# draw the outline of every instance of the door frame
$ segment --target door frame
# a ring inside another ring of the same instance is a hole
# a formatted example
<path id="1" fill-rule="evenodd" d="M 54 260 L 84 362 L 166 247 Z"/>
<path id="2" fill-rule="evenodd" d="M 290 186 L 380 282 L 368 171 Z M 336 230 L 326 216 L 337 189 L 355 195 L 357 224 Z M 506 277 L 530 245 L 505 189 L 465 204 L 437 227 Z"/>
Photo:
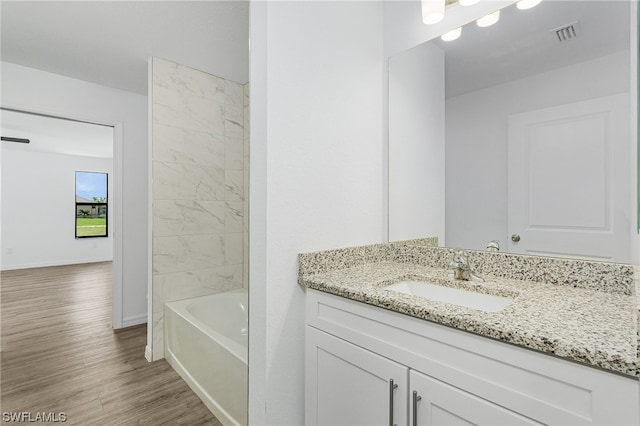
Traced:
<path id="1" fill-rule="evenodd" d="M 109 195 L 113 197 L 113 216 L 111 226 L 113 233 L 112 289 L 112 329 L 123 328 L 123 274 L 122 267 L 123 261 L 122 227 L 123 211 L 122 205 L 123 197 L 123 122 L 115 123 L 103 120 L 98 117 L 77 115 L 13 105 L 2 104 L 0 108 L 7 110 L 84 123 L 113 127 L 113 194 Z"/>

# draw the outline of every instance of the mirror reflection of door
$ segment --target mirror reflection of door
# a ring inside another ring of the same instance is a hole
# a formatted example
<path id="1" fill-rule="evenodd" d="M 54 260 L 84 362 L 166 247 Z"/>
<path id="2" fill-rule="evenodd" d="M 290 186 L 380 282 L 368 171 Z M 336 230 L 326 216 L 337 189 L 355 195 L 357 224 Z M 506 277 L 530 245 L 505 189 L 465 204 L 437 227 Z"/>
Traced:
<path id="1" fill-rule="evenodd" d="M 509 117 L 508 206 L 508 230 L 509 252 L 550 256 L 575 257 L 624 262 L 629 262 L 630 197 L 630 187 L 629 98 L 626 94 L 616 95 L 513 115 Z"/>

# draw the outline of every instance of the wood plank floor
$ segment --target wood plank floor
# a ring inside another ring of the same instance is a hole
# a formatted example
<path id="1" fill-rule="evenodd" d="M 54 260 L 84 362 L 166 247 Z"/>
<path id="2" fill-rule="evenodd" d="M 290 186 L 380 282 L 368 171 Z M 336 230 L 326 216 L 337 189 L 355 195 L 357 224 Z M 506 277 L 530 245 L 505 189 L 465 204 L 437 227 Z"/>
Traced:
<path id="1" fill-rule="evenodd" d="M 1 272 L 0 278 L 0 406 L 2 412 L 30 412 L 33 417 L 42 412 L 65 413 L 67 421 L 63 424 L 77 425 L 222 425 L 165 361 L 149 363 L 145 360 L 146 325 L 115 331 L 111 330 L 111 262 L 98 263 Z"/>

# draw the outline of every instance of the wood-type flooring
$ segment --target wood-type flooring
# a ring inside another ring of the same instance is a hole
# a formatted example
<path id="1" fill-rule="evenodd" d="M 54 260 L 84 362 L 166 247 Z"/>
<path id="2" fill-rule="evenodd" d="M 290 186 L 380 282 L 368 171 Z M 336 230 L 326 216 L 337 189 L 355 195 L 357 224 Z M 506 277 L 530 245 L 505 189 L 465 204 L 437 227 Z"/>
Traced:
<path id="1" fill-rule="evenodd" d="M 0 407 L 2 424 L 26 423 L 30 418 L 31 424 L 102 425 L 222 425 L 164 360 L 148 363 L 144 357 L 146 341 L 146 324 L 114 331 L 111 326 L 111 306 L 112 266 L 110 262 L 5 271 L 0 274 Z"/>

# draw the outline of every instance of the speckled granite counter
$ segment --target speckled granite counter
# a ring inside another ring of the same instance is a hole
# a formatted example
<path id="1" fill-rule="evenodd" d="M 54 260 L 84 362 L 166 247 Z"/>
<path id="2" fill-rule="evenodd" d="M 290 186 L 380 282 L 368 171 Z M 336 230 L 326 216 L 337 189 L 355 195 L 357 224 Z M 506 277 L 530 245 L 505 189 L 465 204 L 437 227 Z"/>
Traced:
<path id="1" fill-rule="evenodd" d="M 482 283 L 459 281 L 448 278 L 446 266 L 451 258 L 451 250 L 433 247 L 392 244 L 383 244 L 303 254 L 299 256 L 299 283 L 304 286 L 499 340 L 637 378 L 640 374 L 638 311 L 640 304 L 634 267 L 627 265 L 479 252 L 470 252 L 470 263 L 486 280 Z M 442 285 L 513 298 L 513 302 L 501 311 L 490 313 L 387 290 L 385 286 L 406 279 L 416 279 Z"/>

